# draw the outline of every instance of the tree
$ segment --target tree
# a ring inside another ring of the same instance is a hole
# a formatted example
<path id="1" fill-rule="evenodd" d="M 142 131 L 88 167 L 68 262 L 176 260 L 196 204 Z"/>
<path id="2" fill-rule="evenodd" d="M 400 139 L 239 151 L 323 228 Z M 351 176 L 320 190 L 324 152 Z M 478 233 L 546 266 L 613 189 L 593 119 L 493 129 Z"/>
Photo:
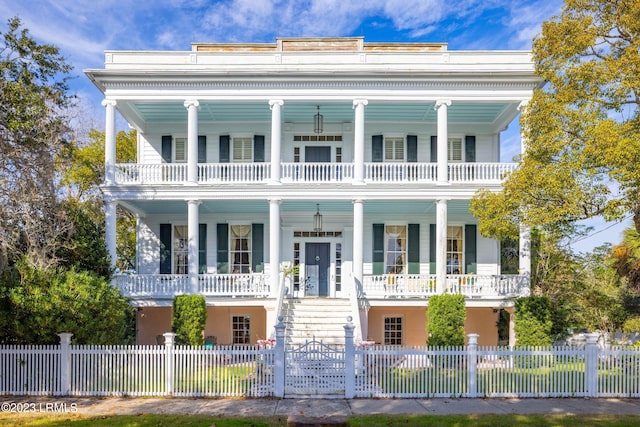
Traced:
<path id="1" fill-rule="evenodd" d="M 507 178 L 501 193 L 478 192 L 470 207 L 480 221 L 479 231 L 486 236 L 505 238 L 517 236 L 519 223 L 542 227 L 553 232 L 574 233 L 576 221 L 601 215 L 608 220 L 618 220 L 632 213 L 636 230 L 640 230 L 640 147 L 640 0 L 566 0 L 561 13 L 543 24 L 541 36 L 534 40 L 533 53 L 536 73 L 548 83 L 545 89 L 538 89 L 524 110 L 521 121 L 527 151 L 520 159 L 519 168 Z"/>
<path id="2" fill-rule="evenodd" d="M 0 271 L 26 254 L 28 263 L 43 268 L 57 264 L 56 250 L 59 243 L 58 236 L 69 232 L 69 224 L 58 199 L 55 167 L 60 155 L 67 144 L 66 139 L 69 129 L 66 111 L 73 103 L 74 96 L 68 95 L 67 74 L 71 69 L 55 46 L 37 44 L 30 36 L 26 29 L 21 29 L 21 21 L 17 18 L 8 19 L 8 31 L 1 36 L 4 44 L 0 49 L 0 172 Z"/>
<path id="3" fill-rule="evenodd" d="M 552 344 L 552 326 L 550 304 L 550 299 L 540 296 L 531 296 L 527 297 L 518 298 L 515 303 L 515 320 L 516 346 L 547 346 Z"/>
<path id="4" fill-rule="evenodd" d="M 105 134 L 92 128 L 89 132 L 88 142 L 84 143 L 75 142 L 70 144 L 68 156 L 70 160 L 62 171 L 62 183 L 66 188 L 67 198 L 95 223 L 104 225 L 104 216 L 103 203 L 99 186 L 104 182 Z M 116 248 L 118 256 L 117 267 L 122 270 L 135 269 L 136 245 L 135 235 L 136 219 L 131 212 L 118 205 L 117 230 L 117 244 Z M 129 131 L 119 131 L 116 136 L 116 162 L 121 163 L 132 162 L 136 161 L 137 139 L 137 134 L 135 130 Z"/>

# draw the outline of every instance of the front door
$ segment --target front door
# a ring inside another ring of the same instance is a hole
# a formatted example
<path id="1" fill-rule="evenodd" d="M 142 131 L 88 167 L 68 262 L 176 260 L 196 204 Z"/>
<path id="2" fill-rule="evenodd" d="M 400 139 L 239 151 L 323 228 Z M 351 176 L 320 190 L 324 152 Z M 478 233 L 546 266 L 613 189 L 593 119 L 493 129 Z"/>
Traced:
<path id="1" fill-rule="evenodd" d="M 330 243 L 306 243 L 305 248 L 306 255 L 305 256 L 306 288 L 305 294 L 309 296 L 329 296 L 329 277 L 330 255 Z"/>

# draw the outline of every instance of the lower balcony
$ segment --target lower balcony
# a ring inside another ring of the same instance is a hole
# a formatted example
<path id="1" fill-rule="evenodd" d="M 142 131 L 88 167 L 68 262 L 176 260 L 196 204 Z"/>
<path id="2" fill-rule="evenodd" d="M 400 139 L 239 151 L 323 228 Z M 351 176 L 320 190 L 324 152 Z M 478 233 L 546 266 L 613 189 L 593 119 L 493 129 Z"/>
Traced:
<path id="1" fill-rule="evenodd" d="M 518 275 L 447 275 L 446 293 L 462 294 L 469 298 L 490 299 L 505 299 L 528 295 L 529 291 L 529 277 Z M 137 299 L 172 299 L 178 295 L 191 293 L 191 289 L 188 276 L 179 274 L 119 274 L 114 277 L 113 283 L 125 297 Z M 435 275 L 397 275 L 368 275 L 363 278 L 363 297 L 368 298 L 426 298 L 437 294 Z M 198 293 L 208 297 L 238 297 L 265 298 L 272 294 L 268 276 L 260 272 L 250 274 L 201 274 L 198 279 Z"/>

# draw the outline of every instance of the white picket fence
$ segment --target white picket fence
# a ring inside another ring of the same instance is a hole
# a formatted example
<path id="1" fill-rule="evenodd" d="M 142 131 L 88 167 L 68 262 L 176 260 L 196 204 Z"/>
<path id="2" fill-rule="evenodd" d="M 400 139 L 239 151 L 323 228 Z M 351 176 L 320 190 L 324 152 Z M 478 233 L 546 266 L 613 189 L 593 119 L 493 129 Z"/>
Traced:
<path id="1" fill-rule="evenodd" d="M 345 345 L 337 347 L 311 342 L 297 348 L 284 347 L 284 326 L 281 321 L 276 327 L 275 345 L 261 346 L 215 346 L 211 348 L 173 345 L 173 334 L 166 334 L 165 346 L 82 346 L 70 344 L 71 334 L 62 334 L 59 346 L 0 345 L 0 395 L 110 396 L 253 397 L 288 397 L 315 396 L 339 398 L 540 397 L 640 397 L 640 348 L 617 346 L 598 348 L 595 335 L 589 336 L 584 347 L 511 348 L 507 347 L 478 347 L 476 334 L 469 334 L 467 346 L 446 348 L 389 346 L 353 344 L 353 324 L 345 324 Z"/>

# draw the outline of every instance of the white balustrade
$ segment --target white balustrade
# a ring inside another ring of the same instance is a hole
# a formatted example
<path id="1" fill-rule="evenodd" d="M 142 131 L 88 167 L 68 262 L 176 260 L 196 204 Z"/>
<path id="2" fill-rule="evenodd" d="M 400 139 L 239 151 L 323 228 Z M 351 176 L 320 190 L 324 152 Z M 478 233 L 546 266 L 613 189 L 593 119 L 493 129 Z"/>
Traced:
<path id="1" fill-rule="evenodd" d="M 522 296 L 528 294 L 528 281 L 525 276 L 515 275 L 483 275 L 470 274 L 466 275 L 447 275 L 447 281 L 446 288 L 448 293 L 459 294 L 472 297 L 488 298 Z M 396 297 L 421 297 L 425 298 L 437 294 L 436 287 L 436 275 L 404 274 L 384 274 L 382 275 L 369 275 L 364 277 L 363 290 L 366 297 L 383 298 Z"/>
<path id="2" fill-rule="evenodd" d="M 415 163 L 375 162 L 373 163 L 365 163 L 365 181 L 370 182 L 435 182 L 437 173 L 437 164 L 433 163 Z"/>
<path id="3" fill-rule="evenodd" d="M 284 182 L 333 182 L 352 181 L 354 174 L 354 165 L 351 163 L 330 163 L 322 162 L 310 163 L 281 163 L 281 180 Z"/>
<path id="4" fill-rule="evenodd" d="M 115 286 L 127 297 L 171 298 L 178 295 L 191 293 L 188 275 L 172 274 L 122 274 L 114 276 Z M 269 286 L 265 275 L 261 273 L 251 274 L 222 274 L 218 275 L 210 274 L 199 275 L 199 293 L 206 296 L 234 297 L 239 296 L 267 296 L 269 292 Z"/>
<path id="5" fill-rule="evenodd" d="M 260 182 L 264 181 L 270 177 L 270 163 L 260 162 L 255 163 L 216 163 L 198 164 L 198 181 L 201 183 L 215 183 L 219 182 L 228 183 Z"/>
<path id="6" fill-rule="evenodd" d="M 513 172 L 517 165 L 514 163 L 450 163 L 448 166 L 450 182 L 466 182 L 473 183 L 477 182 L 500 183 L 502 182 L 506 174 Z"/>

